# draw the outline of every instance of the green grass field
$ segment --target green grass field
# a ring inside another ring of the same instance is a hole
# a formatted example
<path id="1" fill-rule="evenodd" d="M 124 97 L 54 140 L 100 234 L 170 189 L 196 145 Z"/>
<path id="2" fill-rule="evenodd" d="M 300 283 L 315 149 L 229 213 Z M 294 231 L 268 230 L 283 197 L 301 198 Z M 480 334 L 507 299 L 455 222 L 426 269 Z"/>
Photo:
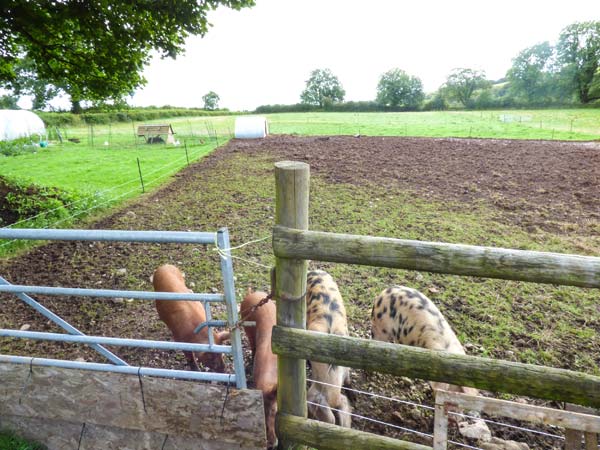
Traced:
<path id="1" fill-rule="evenodd" d="M 103 198 L 129 198 L 142 192 L 140 169 L 145 188 L 150 189 L 159 185 L 171 175 L 187 165 L 188 160 L 194 162 L 214 149 L 216 145 L 215 140 L 208 140 L 203 143 L 196 141 L 187 145 L 187 156 L 185 146 L 148 145 L 120 148 L 113 146 L 94 148 L 71 143 L 61 146 L 55 146 L 33 153 L 2 159 L 1 175 L 42 185 L 58 187 L 69 190 L 75 190 L 85 193 L 98 195 Z"/>
<path id="2" fill-rule="evenodd" d="M 9 157 L 0 157 L 0 175 L 26 182 L 33 182 L 43 186 L 51 186 L 75 192 L 89 199 L 95 208 L 114 205 L 126 199 L 133 198 L 142 193 L 142 179 L 145 192 L 154 189 L 187 164 L 197 160 L 232 137 L 235 124 L 235 116 L 191 117 L 158 120 L 148 123 L 171 123 L 180 145 L 146 144 L 135 132 L 139 123 L 120 123 L 59 129 L 63 142 L 59 142 L 56 128 L 49 129 L 50 147 L 32 153 Z M 505 138 L 517 139 L 591 140 L 600 139 L 600 110 L 575 109 L 571 110 L 552 110 L 378 113 L 292 113 L 267 115 L 271 134 L 326 135 L 354 135 Z M 74 138 L 78 144 L 69 141 Z"/>
<path id="3" fill-rule="evenodd" d="M 296 113 L 267 115 L 271 133 L 278 134 L 323 135 L 350 135 L 358 134 L 376 136 L 470 137 L 487 138 L 560 140 L 591 140 L 600 139 L 600 110 L 578 110 L 536 110 L 424 112 L 385 113 Z"/>

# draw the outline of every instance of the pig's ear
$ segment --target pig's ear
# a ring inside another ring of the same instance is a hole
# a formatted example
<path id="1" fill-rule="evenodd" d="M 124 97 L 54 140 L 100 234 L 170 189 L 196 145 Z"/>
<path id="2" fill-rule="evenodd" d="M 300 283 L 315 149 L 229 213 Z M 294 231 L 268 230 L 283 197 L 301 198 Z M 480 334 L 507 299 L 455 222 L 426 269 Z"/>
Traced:
<path id="1" fill-rule="evenodd" d="M 216 338 L 217 343 L 222 343 L 225 341 L 230 340 L 230 331 L 224 331 L 216 334 L 215 338 Z"/>

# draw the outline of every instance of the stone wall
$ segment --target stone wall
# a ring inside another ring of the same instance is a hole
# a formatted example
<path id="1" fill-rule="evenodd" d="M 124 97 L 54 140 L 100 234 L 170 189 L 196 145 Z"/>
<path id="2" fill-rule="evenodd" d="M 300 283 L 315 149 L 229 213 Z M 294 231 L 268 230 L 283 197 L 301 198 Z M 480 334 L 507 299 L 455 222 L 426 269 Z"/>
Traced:
<path id="1" fill-rule="evenodd" d="M 264 415 L 261 392 L 254 390 L 238 390 L 221 385 L 160 378 L 142 377 L 140 382 L 138 376 L 45 367 L 0 363 L 0 428 L 13 430 L 23 437 L 41 442 L 51 450 L 83 449 L 203 449 L 208 450 L 235 449 L 259 449 L 266 447 Z"/>

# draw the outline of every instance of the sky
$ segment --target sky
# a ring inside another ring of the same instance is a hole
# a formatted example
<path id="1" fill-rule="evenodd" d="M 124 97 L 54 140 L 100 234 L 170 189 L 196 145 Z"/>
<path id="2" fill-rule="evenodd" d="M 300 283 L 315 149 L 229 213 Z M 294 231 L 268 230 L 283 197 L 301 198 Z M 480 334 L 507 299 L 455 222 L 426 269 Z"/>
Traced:
<path id="1" fill-rule="evenodd" d="M 175 60 L 154 57 L 144 72 L 148 84 L 136 92 L 129 102 L 134 106 L 169 105 L 188 107 L 203 107 L 202 95 L 214 90 L 220 97 L 219 106 L 235 110 L 252 110 L 262 104 L 297 104 L 312 69 L 328 68 L 338 77 L 346 92 L 345 101 L 374 100 L 379 77 L 386 71 L 397 67 L 422 80 L 425 92 L 433 92 L 441 86 L 453 68 L 482 69 L 491 80 L 504 77 L 512 62 L 521 50 L 544 41 L 555 43 L 563 27 L 578 21 L 600 20 L 600 0 L 390 0 L 257 0 L 254 7 L 236 11 L 221 7 L 208 16 L 212 26 L 204 37 L 190 36 L 186 42 L 186 53 Z"/>

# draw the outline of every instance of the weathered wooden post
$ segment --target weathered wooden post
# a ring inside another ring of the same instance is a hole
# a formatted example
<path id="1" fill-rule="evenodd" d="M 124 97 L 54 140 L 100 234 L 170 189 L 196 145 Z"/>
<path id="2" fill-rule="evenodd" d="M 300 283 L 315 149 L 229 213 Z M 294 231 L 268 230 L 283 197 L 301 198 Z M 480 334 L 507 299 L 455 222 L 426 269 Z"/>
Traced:
<path id="1" fill-rule="evenodd" d="M 309 179 L 310 179 L 309 165 L 301 162 L 283 161 L 275 164 L 276 196 L 276 225 L 303 230 L 308 230 Z M 306 308 L 305 301 L 307 261 L 302 259 L 276 258 L 276 272 L 274 294 L 277 305 L 277 325 L 286 327 L 306 329 Z M 280 414 L 289 414 L 303 417 L 307 416 L 306 391 L 306 360 L 279 356 L 278 361 L 278 410 Z M 285 436 L 278 436 L 281 448 L 289 448 L 292 444 L 285 441 Z"/>

